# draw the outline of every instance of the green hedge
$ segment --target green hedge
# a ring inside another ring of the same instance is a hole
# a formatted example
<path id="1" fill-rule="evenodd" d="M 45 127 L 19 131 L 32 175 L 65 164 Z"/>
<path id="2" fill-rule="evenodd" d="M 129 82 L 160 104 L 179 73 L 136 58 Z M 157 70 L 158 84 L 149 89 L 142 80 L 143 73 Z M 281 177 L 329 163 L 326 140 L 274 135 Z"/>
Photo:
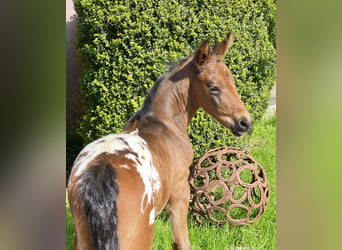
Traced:
<path id="1" fill-rule="evenodd" d="M 274 83 L 275 73 L 275 34 L 274 29 L 275 7 L 274 0 L 247 1 L 232 1 L 196 0 L 192 1 L 178 0 L 117 1 L 111 0 L 73 0 L 78 17 L 77 46 L 81 55 L 87 66 L 83 73 L 81 87 L 87 109 L 80 123 L 78 131 L 85 143 L 111 132 L 120 132 L 124 124 L 129 118 L 142 104 L 146 94 L 159 76 L 168 70 L 168 65 L 192 53 L 202 41 L 208 39 L 212 45 L 223 38 L 231 30 L 234 34 L 235 40 L 230 52 L 225 59 L 235 78 L 237 87 L 240 94 L 255 121 L 259 120 L 267 108 L 270 90 Z M 188 130 L 197 156 L 213 147 L 231 144 L 239 144 L 247 138 L 237 139 L 226 129 L 201 111 L 196 114 Z"/>

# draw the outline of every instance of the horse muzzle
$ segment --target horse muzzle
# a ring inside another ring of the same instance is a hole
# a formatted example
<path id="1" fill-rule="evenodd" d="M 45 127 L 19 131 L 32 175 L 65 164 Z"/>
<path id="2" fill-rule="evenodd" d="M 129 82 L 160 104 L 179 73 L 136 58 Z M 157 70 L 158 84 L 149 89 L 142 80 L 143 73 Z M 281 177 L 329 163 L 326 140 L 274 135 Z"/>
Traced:
<path id="1" fill-rule="evenodd" d="M 235 122 L 234 126 L 231 129 L 232 133 L 236 136 L 240 136 L 245 133 L 249 131 L 251 127 L 252 122 L 248 119 L 244 117 L 241 118 Z"/>

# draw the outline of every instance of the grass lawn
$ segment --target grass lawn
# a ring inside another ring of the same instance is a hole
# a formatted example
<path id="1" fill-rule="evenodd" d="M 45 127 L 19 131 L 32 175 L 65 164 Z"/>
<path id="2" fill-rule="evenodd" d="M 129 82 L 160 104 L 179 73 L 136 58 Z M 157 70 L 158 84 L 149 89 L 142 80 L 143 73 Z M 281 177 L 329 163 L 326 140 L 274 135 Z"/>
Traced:
<path id="1" fill-rule="evenodd" d="M 208 224 L 200 225 L 196 224 L 190 214 L 188 220 L 189 236 L 193 250 L 217 250 L 240 249 L 248 250 L 261 249 L 275 249 L 276 239 L 276 118 L 272 117 L 262 121 L 254 126 L 254 131 L 247 145 L 243 147 L 265 170 L 270 187 L 270 199 L 266 211 L 254 224 L 247 226 L 234 226 L 227 224 L 220 227 Z M 166 250 L 171 249 L 172 239 L 170 222 L 166 210 L 156 219 L 155 226 L 155 236 L 152 250 Z M 67 231 L 66 241 L 67 249 L 72 249 L 73 227 L 70 213 L 67 204 L 66 232 Z"/>

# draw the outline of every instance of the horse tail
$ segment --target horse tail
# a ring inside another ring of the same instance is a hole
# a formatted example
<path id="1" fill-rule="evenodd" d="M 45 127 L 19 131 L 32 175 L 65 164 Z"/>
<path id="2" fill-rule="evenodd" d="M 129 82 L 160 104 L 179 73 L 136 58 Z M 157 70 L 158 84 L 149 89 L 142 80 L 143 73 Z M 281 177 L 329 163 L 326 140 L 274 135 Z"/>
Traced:
<path id="1" fill-rule="evenodd" d="M 118 227 L 117 202 L 118 199 L 119 189 L 117 181 L 117 173 L 114 167 L 106 161 L 102 163 L 88 167 L 82 175 L 79 188 L 80 193 L 80 197 L 83 202 L 84 208 L 90 229 L 91 236 L 95 249 L 100 250 L 119 250 Z"/>

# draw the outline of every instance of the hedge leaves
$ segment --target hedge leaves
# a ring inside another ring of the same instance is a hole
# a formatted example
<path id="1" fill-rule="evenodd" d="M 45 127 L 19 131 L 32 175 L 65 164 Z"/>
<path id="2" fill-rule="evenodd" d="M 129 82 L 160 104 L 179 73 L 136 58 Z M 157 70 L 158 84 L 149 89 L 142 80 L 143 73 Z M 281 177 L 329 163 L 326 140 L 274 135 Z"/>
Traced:
<path id="1" fill-rule="evenodd" d="M 86 143 L 111 132 L 120 132 L 124 124 L 135 111 L 141 106 L 146 94 L 157 78 L 168 70 L 168 65 L 192 53 L 202 41 L 208 39 L 212 46 L 224 37 L 230 31 L 234 32 L 235 41 L 225 60 L 234 75 L 238 91 L 255 121 L 259 120 L 267 108 L 270 90 L 275 80 L 275 0 L 244 1 L 230 0 L 191 0 L 148 0 L 144 1 L 132 0 L 127 1 L 91 0 L 73 0 L 78 17 L 77 47 L 86 66 L 81 81 L 81 87 L 86 106 L 86 112 L 81 120 L 78 132 Z M 194 146 L 196 156 L 214 147 L 236 143 L 238 144 L 247 138 L 237 139 L 226 129 L 201 111 L 196 114 L 189 128 L 190 137 Z"/>

